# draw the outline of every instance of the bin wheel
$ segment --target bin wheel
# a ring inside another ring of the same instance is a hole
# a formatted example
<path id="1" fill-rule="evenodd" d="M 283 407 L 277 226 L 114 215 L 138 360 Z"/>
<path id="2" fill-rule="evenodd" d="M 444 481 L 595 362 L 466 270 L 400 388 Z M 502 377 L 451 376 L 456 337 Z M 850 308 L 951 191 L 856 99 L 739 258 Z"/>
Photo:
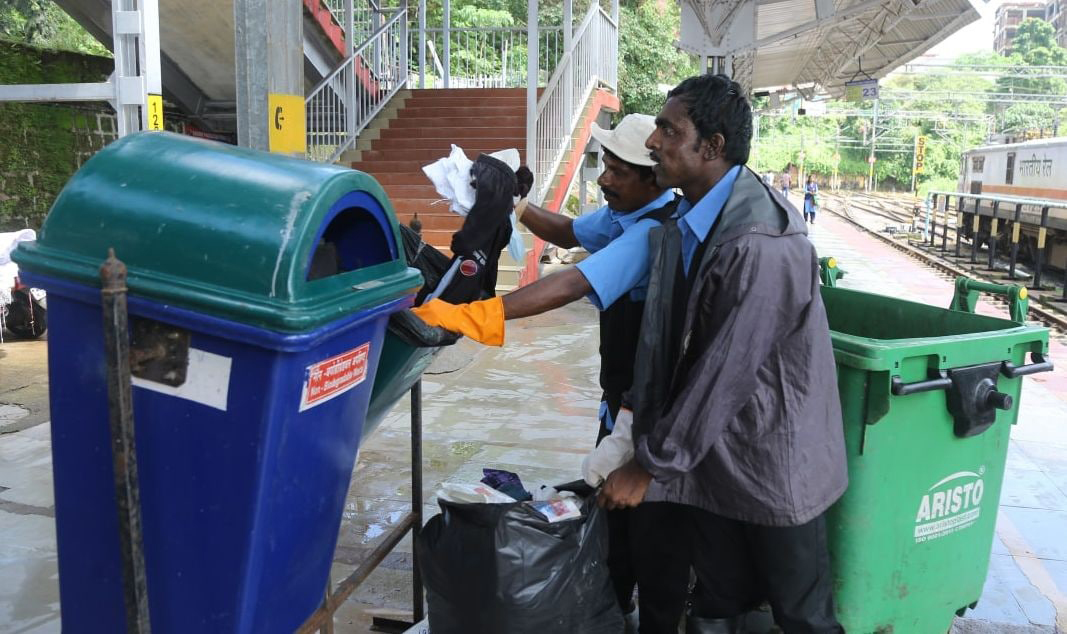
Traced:
<path id="1" fill-rule="evenodd" d="M 974 609 L 977 605 L 978 601 L 975 601 L 966 606 L 959 608 L 955 613 L 957 617 L 963 617 L 968 609 Z"/>

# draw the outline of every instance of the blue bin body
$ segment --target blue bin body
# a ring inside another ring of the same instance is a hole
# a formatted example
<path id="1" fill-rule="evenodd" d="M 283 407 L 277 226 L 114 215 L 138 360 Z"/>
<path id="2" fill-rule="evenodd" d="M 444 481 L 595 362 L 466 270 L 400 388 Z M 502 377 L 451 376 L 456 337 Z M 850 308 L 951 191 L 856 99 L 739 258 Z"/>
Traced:
<path id="1" fill-rule="evenodd" d="M 321 604 L 389 314 L 411 305 L 411 295 L 349 316 L 309 332 L 286 335 L 130 295 L 129 317 L 146 317 L 191 331 L 189 382 L 208 376 L 206 389 L 173 395 L 135 384 L 133 398 L 150 612 L 154 634 L 217 632 L 290 634 Z M 50 391 L 62 621 L 66 634 L 125 631 L 117 513 L 111 454 L 99 289 L 26 270 L 24 282 L 48 291 Z M 363 381 L 336 396 L 300 411 L 308 367 L 369 344 Z M 227 380 L 221 379 L 222 358 L 231 360 Z M 221 409 L 218 388 L 228 385 Z M 193 356 L 211 360 L 198 366 Z"/>

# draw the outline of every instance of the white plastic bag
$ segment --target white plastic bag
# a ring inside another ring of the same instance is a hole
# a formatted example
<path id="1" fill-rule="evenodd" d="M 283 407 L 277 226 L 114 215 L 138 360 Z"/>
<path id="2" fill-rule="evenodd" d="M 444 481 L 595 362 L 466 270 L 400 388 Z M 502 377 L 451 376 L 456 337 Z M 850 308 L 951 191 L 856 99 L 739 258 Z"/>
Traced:
<path id="1" fill-rule="evenodd" d="M 619 410 L 612 433 L 601 441 L 599 445 L 590 452 L 583 461 L 582 469 L 583 477 L 587 484 L 596 487 L 606 479 L 608 475 L 628 462 L 634 455 L 634 450 L 632 438 L 632 428 L 633 414 L 631 410 L 623 408 Z"/>

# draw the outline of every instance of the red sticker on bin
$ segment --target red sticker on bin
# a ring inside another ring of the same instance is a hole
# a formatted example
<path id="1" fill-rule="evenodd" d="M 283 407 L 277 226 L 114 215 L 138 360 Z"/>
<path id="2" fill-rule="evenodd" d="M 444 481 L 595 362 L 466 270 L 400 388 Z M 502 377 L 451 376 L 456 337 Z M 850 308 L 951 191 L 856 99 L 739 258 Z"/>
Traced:
<path id="1" fill-rule="evenodd" d="M 336 397 L 344 393 L 363 382 L 366 378 L 369 353 L 369 342 L 354 349 L 306 367 L 299 411 L 303 411 Z"/>

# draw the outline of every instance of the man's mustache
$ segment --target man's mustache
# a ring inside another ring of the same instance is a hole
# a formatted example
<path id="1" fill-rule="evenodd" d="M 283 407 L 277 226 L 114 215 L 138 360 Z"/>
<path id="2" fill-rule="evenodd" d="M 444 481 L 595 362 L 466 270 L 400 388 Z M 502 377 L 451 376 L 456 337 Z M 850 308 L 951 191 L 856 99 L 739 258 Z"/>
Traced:
<path id="1" fill-rule="evenodd" d="M 601 187 L 601 191 L 605 196 L 609 196 L 618 197 L 618 192 L 612 189 L 605 187 Z"/>
<path id="2" fill-rule="evenodd" d="M 650 159 L 657 163 L 659 163 L 660 162 L 660 158 L 656 152 L 652 151 L 650 151 L 649 156 Z"/>

